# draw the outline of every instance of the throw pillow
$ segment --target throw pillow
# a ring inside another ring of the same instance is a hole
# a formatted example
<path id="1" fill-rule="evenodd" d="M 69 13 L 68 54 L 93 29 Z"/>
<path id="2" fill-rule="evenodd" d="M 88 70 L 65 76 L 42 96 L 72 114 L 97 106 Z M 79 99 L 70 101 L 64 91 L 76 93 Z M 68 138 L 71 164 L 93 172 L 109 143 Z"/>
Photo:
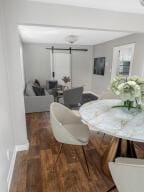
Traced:
<path id="1" fill-rule="evenodd" d="M 45 94 L 44 88 L 33 86 L 33 90 L 34 90 L 36 96 L 44 96 Z"/>
<path id="2" fill-rule="evenodd" d="M 34 86 L 41 87 L 40 82 L 39 80 L 35 79 L 34 84 Z"/>

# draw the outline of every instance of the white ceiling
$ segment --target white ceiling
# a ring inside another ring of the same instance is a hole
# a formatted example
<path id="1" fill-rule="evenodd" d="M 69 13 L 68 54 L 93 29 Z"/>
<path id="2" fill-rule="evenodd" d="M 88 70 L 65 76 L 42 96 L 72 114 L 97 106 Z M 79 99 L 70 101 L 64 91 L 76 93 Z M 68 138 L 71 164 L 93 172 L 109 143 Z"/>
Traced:
<path id="1" fill-rule="evenodd" d="M 35 1 L 47 3 L 57 4 L 68 5 L 84 7 L 94 8 L 108 10 L 123 12 L 134 13 L 139 13 L 144 14 L 144 7 L 140 4 L 139 0 L 28 0 L 31 1 Z"/>
<path id="2" fill-rule="evenodd" d="M 66 37 L 70 35 L 74 35 L 78 36 L 78 40 L 74 43 L 77 45 L 93 45 L 101 43 L 108 41 L 124 36 L 129 35 L 129 33 L 121 32 L 100 31 L 92 30 L 75 29 L 67 28 L 44 27 L 38 26 L 31 26 L 21 25 L 20 27 L 19 25 L 19 30 L 21 37 L 24 42 L 34 43 L 38 43 L 57 44 L 63 44 L 67 43 L 66 41 Z"/>

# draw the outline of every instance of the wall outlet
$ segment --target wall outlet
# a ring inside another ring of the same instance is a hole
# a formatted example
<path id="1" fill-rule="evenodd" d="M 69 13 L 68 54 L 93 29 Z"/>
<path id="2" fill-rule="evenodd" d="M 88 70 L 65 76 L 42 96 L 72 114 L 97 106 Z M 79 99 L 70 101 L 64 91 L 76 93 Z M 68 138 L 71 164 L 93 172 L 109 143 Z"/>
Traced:
<path id="1" fill-rule="evenodd" d="M 7 158 L 9 161 L 10 159 L 10 152 L 8 148 L 6 152 Z"/>

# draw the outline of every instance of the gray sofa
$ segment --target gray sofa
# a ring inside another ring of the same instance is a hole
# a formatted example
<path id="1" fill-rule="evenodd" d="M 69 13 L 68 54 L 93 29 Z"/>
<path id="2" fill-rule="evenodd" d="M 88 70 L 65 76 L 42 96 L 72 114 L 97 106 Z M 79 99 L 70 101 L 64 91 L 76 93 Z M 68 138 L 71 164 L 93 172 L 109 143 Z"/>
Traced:
<path id="1" fill-rule="evenodd" d="M 41 96 L 36 96 L 33 90 L 32 85 L 33 82 L 29 82 L 26 84 L 25 97 L 24 95 L 25 105 L 25 112 L 28 113 L 37 112 L 41 112 L 50 111 L 50 104 L 55 101 L 54 100 L 53 96 L 51 95 L 45 90 L 45 94 L 47 95 Z"/>

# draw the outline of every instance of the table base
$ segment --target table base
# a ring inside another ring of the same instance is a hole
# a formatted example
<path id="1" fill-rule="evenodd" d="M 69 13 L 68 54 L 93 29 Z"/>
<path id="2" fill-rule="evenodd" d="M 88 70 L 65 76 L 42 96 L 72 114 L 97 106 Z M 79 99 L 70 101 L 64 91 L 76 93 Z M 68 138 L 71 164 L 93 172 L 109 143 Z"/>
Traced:
<path id="1" fill-rule="evenodd" d="M 137 158 L 137 156 L 135 150 L 133 141 L 125 140 L 119 138 L 113 137 L 110 143 L 110 144 L 104 153 L 104 155 L 102 157 L 102 168 L 104 172 L 106 175 L 110 175 L 109 167 L 108 166 L 108 162 L 114 161 L 116 157 L 124 157 Z"/>

